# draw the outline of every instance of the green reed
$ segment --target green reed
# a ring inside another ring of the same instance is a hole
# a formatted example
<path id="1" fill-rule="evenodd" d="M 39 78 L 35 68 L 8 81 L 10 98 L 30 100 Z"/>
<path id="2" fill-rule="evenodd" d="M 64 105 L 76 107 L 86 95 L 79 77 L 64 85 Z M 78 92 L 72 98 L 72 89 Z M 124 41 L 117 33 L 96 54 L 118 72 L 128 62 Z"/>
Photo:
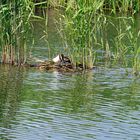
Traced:
<path id="1" fill-rule="evenodd" d="M 103 2 L 103 8 L 104 10 L 108 10 L 114 13 L 119 12 L 129 12 L 134 13 L 139 11 L 140 9 L 140 1 L 138 0 L 103 0 L 104 4 Z M 77 2 L 81 4 L 80 5 L 92 2 L 92 3 L 99 2 L 98 0 L 92 0 L 94 1 L 86 0 L 80 0 L 82 1 L 78 0 L 77 1 L 71 0 L 51 0 L 49 3 L 50 6 L 53 7 L 73 7 L 77 5 Z"/>
<path id="2" fill-rule="evenodd" d="M 114 1 L 110 0 L 98 1 L 85 0 L 81 1 L 77 1 L 69 0 L 67 4 L 65 11 L 61 14 L 61 18 L 59 22 L 59 33 L 63 40 L 66 52 L 70 54 L 72 59 L 76 63 L 82 63 L 84 67 L 91 67 L 94 61 L 97 60 L 96 50 L 102 50 L 103 54 L 103 58 L 101 59 L 106 59 L 113 62 L 114 64 L 119 63 L 124 64 L 122 65 L 128 66 L 131 61 L 134 71 L 138 71 L 140 66 L 139 61 L 139 30 L 135 31 L 135 19 L 134 14 L 139 11 L 140 1 L 130 1 L 132 0 L 126 1 L 127 0 L 119 1 L 120 0 Z M 113 32 L 113 36 L 110 36 L 110 32 Z M 119 13 L 123 12 L 123 14 Z M 113 13 L 113 15 L 110 14 Z M 115 19 L 115 24 L 114 22 Z"/>
<path id="3" fill-rule="evenodd" d="M 116 1 L 112 0 L 105 0 L 104 3 L 104 8 L 113 12 L 113 13 L 120 12 L 126 12 L 134 14 L 135 13 L 139 11 L 140 9 L 140 1 L 138 0 L 114 0 Z"/>
<path id="4" fill-rule="evenodd" d="M 140 67 L 140 46 L 136 51 L 134 56 L 133 63 L 133 72 L 135 75 L 139 75 Z"/>
<path id="5" fill-rule="evenodd" d="M 140 69 L 140 62 L 139 64 L 140 57 L 139 59 L 140 53 L 140 46 L 139 48 L 140 42 L 139 44 L 140 38 L 140 30 L 137 28 L 136 27 L 135 18 L 132 16 L 128 16 L 130 17 L 118 17 L 115 19 L 119 21 L 118 22 L 117 26 L 114 25 L 114 27 L 116 31 L 117 34 L 114 39 L 114 51 L 113 49 L 114 55 L 114 60 L 115 60 L 120 63 L 125 64 L 127 66 L 128 66 L 130 62 L 133 68 L 133 72 L 137 74 Z"/>
<path id="6" fill-rule="evenodd" d="M 1 17 L 0 26 L 0 46 L 2 53 L 2 62 L 4 63 L 8 63 L 15 64 L 15 63 L 19 64 L 23 64 L 26 62 L 27 46 L 27 42 L 28 38 L 31 33 L 31 29 L 30 18 L 32 16 L 33 12 L 33 4 L 31 0 L 23 0 L 25 1 L 20 0 L 16 1 L 16 0 L 11 1 L 7 0 L 2 0 L 0 3 L 0 19 Z"/>
<path id="7" fill-rule="evenodd" d="M 92 0 L 85 0 L 85 2 L 81 1 L 69 1 L 69 3 L 67 3 L 67 7 L 65 10 L 64 14 L 62 14 L 62 21 L 65 21 L 63 22 L 59 22 L 61 23 L 60 28 L 60 30 L 59 30 L 63 39 L 65 43 L 65 48 L 71 55 L 71 57 L 75 65 L 82 64 L 84 68 L 91 68 L 93 65 L 94 57 L 93 53 L 94 55 L 93 43 L 95 39 L 94 38 L 94 32 L 97 32 L 96 24 L 97 22 L 99 13 L 96 11 L 101 11 L 99 10 L 103 5 L 103 1 L 95 2 L 97 1 L 93 2 Z"/>
<path id="8" fill-rule="evenodd" d="M 27 47 L 27 41 L 29 36 L 31 32 L 31 24 L 30 20 L 34 13 L 40 12 L 46 18 L 45 23 L 46 27 L 48 22 L 48 13 L 50 7 L 56 7 L 63 8 L 64 12 L 61 12 L 61 17 L 57 25 L 58 26 L 60 35 L 63 40 L 65 53 L 71 56 L 71 58 L 75 66 L 82 64 L 84 69 L 91 68 L 97 59 L 98 54 L 97 50 L 102 50 L 103 54 L 102 60 L 106 59 L 110 61 L 113 59 L 113 63 L 120 62 L 128 66 L 127 61 L 130 53 L 133 66 L 134 72 L 140 71 L 139 70 L 140 65 L 139 60 L 139 53 L 140 55 L 139 46 L 139 30 L 136 35 L 135 27 L 134 14 L 139 11 L 140 2 L 135 0 L 115 0 L 117 1 L 109 0 L 76 0 L 78 1 L 70 0 L 62 0 L 58 1 L 54 0 L 44 1 L 36 0 L 37 3 L 33 4 L 32 0 L 22 0 L 16 1 L 2 0 L 0 3 L 0 19 L 1 17 L 0 26 L 0 45 L 2 52 L 2 62 L 14 64 L 15 63 L 20 64 L 24 64 L 26 61 L 27 54 L 29 47 Z M 45 29 L 45 35 L 42 37 L 46 38 L 46 42 L 48 43 L 47 38 L 47 27 Z M 116 18 L 117 24 L 113 22 L 112 18 Z M 110 31 L 114 31 L 114 35 L 110 36 Z M 119 15 L 121 12 L 126 13 L 123 15 Z M 113 12 L 113 16 L 111 15 Z M 128 13 L 130 14 L 128 17 Z"/>

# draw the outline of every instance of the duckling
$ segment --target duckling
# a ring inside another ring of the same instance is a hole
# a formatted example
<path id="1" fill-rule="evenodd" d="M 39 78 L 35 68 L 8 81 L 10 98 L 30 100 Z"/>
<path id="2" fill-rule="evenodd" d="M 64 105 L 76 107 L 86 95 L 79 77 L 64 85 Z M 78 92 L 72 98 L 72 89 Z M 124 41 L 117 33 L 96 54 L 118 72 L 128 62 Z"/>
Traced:
<path id="1" fill-rule="evenodd" d="M 52 59 L 53 62 L 58 63 L 62 63 L 66 64 L 67 63 L 71 63 L 70 59 L 62 54 L 57 55 L 55 58 Z"/>

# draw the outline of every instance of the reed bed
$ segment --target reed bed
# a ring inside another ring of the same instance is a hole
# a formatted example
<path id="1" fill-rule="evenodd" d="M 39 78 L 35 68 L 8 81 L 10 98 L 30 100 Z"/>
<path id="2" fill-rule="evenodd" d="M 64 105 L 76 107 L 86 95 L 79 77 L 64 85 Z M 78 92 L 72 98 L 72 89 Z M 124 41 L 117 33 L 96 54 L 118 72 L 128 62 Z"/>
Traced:
<path id="1" fill-rule="evenodd" d="M 113 13 L 120 12 L 124 12 L 128 13 L 129 12 L 133 14 L 139 11 L 140 5 L 140 1 L 138 0 L 114 0 L 116 1 L 112 0 L 104 0 L 104 8 L 113 12 Z"/>
<path id="2" fill-rule="evenodd" d="M 106 59 L 112 62 L 116 65 L 117 63 L 126 66 L 130 65 L 131 60 L 131 65 L 136 73 L 140 70 L 139 55 L 140 55 L 139 48 L 139 29 L 136 30 L 135 21 L 135 14 L 139 11 L 140 1 L 125 1 L 127 0 L 119 1 L 120 0 L 115 1 L 109 0 L 99 1 L 85 0 L 81 1 L 77 1 L 69 0 L 65 6 L 65 11 L 61 15 L 60 21 L 58 23 L 60 36 L 61 36 L 63 40 L 66 53 L 70 53 L 68 54 L 71 55 L 71 58 L 75 64 L 79 63 L 83 64 L 83 68 L 88 68 L 92 67 L 94 63 L 98 58 L 97 50 L 101 50 L 103 55 L 102 56 L 102 61 L 106 60 Z M 113 35 L 114 36 L 109 36 L 111 31 Z"/>
<path id="3" fill-rule="evenodd" d="M 64 21 L 63 23 L 59 22 L 60 23 L 61 23 L 60 27 L 63 27 L 59 30 L 61 35 L 61 36 L 64 40 L 67 52 L 70 52 L 72 60 L 76 64 L 74 65 L 83 64 L 83 68 L 91 68 L 93 65 L 94 58 L 93 53 L 94 55 L 94 49 L 93 44 L 94 46 L 95 38 L 94 33 L 99 31 L 97 31 L 96 20 L 100 20 L 100 16 L 98 12 L 103 5 L 103 2 L 99 1 L 100 2 L 94 2 L 90 0 L 91 1 L 85 1 L 85 3 L 78 1 L 77 2 L 73 1 L 68 3 L 65 11 L 63 15 L 62 16 L 62 21 Z"/>
<path id="4" fill-rule="evenodd" d="M 33 4 L 31 0 L 20 0 L 16 1 L 16 0 L 11 1 L 7 0 L 1 0 L 0 5 L 0 19 L 1 17 L 0 26 L 0 46 L 2 53 L 1 52 L 2 58 L 2 63 L 8 63 L 15 64 L 15 63 L 19 65 L 23 64 L 26 62 L 27 46 L 27 42 L 28 38 L 31 33 L 31 28 L 30 19 L 33 13 Z"/>
<path id="5" fill-rule="evenodd" d="M 31 32 L 31 24 L 30 20 L 33 15 L 41 12 L 41 16 L 43 15 L 46 27 L 44 28 L 45 34 L 42 38 L 46 38 L 46 42 L 48 43 L 47 36 L 47 32 L 48 12 L 49 8 L 62 9 L 61 16 L 57 22 L 58 31 L 63 41 L 65 53 L 69 55 L 76 66 L 77 65 L 82 64 L 83 68 L 91 68 L 98 59 L 98 50 L 102 51 L 102 61 L 107 59 L 115 64 L 117 63 L 121 63 L 126 66 L 128 66 L 128 60 L 131 59 L 133 69 L 135 74 L 140 70 L 139 55 L 140 55 L 139 40 L 140 32 L 138 28 L 136 31 L 135 24 L 135 15 L 140 9 L 140 1 L 136 0 L 96 0 L 76 0 L 78 1 L 70 0 L 33 0 L 23 0 L 16 1 L 2 0 L 0 3 L 1 4 L 0 11 L 0 32 L 1 30 L 0 39 L 0 44 L 2 52 L 2 62 L 14 64 L 15 63 L 20 64 L 24 64 L 26 61 L 28 46 L 27 48 L 27 43 L 28 37 Z M 110 32 L 114 33 L 112 35 L 111 37 Z M 113 21 L 116 20 L 116 22 Z"/>

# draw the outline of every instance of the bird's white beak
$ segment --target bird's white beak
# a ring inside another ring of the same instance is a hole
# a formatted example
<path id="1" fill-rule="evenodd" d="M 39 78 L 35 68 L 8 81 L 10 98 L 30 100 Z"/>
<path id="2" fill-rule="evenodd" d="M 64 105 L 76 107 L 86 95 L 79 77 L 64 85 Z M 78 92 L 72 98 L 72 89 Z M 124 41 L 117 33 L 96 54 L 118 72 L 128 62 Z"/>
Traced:
<path id="1" fill-rule="evenodd" d="M 54 61 L 55 63 L 60 62 L 60 56 L 59 55 L 52 59 L 53 63 Z"/>

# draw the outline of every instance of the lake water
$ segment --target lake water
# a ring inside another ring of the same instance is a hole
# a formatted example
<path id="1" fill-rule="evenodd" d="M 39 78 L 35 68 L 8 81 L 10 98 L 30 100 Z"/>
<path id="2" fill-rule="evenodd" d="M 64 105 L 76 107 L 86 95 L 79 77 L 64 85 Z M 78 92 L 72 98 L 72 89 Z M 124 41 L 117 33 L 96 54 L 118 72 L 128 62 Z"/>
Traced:
<path id="1" fill-rule="evenodd" d="M 131 74 L 132 68 L 114 67 L 109 67 L 107 68 L 100 66 L 93 70 L 81 73 L 70 73 L 48 72 L 42 71 L 32 68 L 22 68 L 0 65 L 0 139 L 3 140 L 91 140 L 95 139 L 100 140 L 125 140 L 123 139 L 132 140 L 138 140 L 140 136 L 140 79 Z M 38 58 L 45 59 L 48 52 L 45 42 L 41 41 L 38 36 L 36 38 L 35 46 L 33 49 L 33 55 Z M 59 52 L 59 46 L 61 42 L 57 43 L 58 36 L 53 29 L 54 24 L 50 24 L 51 27 L 49 31 L 50 33 L 49 38 L 52 42 L 52 46 L 56 51 L 53 55 Z"/>

